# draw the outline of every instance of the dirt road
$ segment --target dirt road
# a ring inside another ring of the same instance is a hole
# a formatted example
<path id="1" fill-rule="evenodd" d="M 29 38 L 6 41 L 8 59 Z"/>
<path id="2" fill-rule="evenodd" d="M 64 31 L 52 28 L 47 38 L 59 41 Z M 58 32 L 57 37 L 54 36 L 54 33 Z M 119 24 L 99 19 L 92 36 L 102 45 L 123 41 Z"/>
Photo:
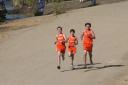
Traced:
<path id="1" fill-rule="evenodd" d="M 128 49 L 127 45 L 128 41 L 128 2 L 123 2 L 109 5 L 105 5 L 87 8 L 71 11 L 67 13 L 57 16 L 52 15 L 43 17 L 37 17 L 43 20 L 40 25 L 24 29 L 13 31 L 8 32 L 9 39 L 5 40 L 4 42 L 0 43 L 0 85 L 128 85 Z M 60 71 L 56 69 L 57 59 L 57 55 L 55 51 L 55 47 L 53 43 L 55 39 L 56 31 L 56 27 L 60 25 L 63 26 L 64 33 L 69 34 L 68 32 L 70 28 L 74 28 L 76 30 L 76 34 L 78 38 L 83 30 L 85 22 L 90 22 L 94 25 L 92 27 L 96 34 L 96 39 L 94 42 L 94 55 L 95 65 L 88 65 L 88 69 L 82 69 L 82 64 L 83 52 L 81 42 L 79 41 L 78 49 L 77 54 L 75 60 L 76 70 L 70 70 L 69 61 L 67 54 L 66 55 L 66 60 L 63 64 L 63 68 Z"/>

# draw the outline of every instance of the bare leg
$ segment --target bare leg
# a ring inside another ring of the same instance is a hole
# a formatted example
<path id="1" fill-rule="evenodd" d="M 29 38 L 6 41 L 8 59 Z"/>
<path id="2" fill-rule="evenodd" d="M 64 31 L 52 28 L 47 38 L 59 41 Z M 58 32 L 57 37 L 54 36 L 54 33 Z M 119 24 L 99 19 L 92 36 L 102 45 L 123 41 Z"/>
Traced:
<path id="1" fill-rule="evenodd" d="M 75 65 L 73 64 L 74 58 L 74 54 L 71 54 L 72 65 Z"/>
<path id="2" fill-rule="evenodd" d="M 71 59 L 71 63 L 72 69 L 74 69 L 73 64 L 74 58 L 74 54 L 70 52 L 69 51 L 69 56 Z"/>
<path id="3" fill-rule="evenodd" d="M 87 52 L 88 51 L 84 50 L 84 67 L 87 68 L 87 63 L 86 65 L 87 58 L 86 60 L 87 56 Z"/>
<path id="4" fill-rule="evenodd" d="M 71 59 L 72 60 L 72 55 L 70 51 L 68 54 Z M 72 63 L 71 64 L 72 66 Z M 71 62 L 72 62 L 72 61 L 71 61 Z"/>
<path id="5" fill-rule="evenodd" d="M 90 64 L 93 64 L 92 56 L 92 52 L 89 52 L 90 62 Z"/>
<path id="6" fill-rule="evenodd" d="M 61 55 L 62 57 L 63 62 L 65 60 L 65 56 L 64 58 L 65 54 L 63 52 Z"/>
<path id="7" fill-rule="evenodd" d="M 86 68 L 86 63 L 87 51 L 85 49 L 84 54 L 84 62 Z"/>
<path id="8" fill-rule="evenodd" d="M 71 60 L 72 71 L 74 69 L 74 65 L 73 67 L 74 64 L 73 62 L 74 60 L 74 54 L 72 53 L 70 54 Z"/>
<path id="9" fill-rule="evenodd" d="M 61 63 L 61 54 L 62 53 L 58 52 L 58 64 L 57 68 L 60 69 Z"/>

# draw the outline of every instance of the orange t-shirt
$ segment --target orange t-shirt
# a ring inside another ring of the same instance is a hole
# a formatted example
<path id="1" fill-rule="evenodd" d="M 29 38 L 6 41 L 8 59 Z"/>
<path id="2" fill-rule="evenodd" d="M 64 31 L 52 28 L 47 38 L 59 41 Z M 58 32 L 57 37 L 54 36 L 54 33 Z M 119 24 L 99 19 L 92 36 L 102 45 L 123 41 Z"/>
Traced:
<path id="1" fill-rule="evenodd" d="M 89 30 L 85 30 L 84 33 L 83 39 L 83 43 L 88 45 L 89 43 L 89 45 L 93 43 L 93 37 L 92 39 L 93 34 L 92 36 L 92 30 L 91 29 Z"/>
<path id="2" fill-rule="evenodd" d="M 65 45 L 65 36 L 62 32 L 62 34 L 58 34 L 56 38 L 57 38 L 57 45 Z"/>
<path id="3" fill-rule="evenodd" d="M 68 45 L 74 47 L 75 45 L 75 41 L 78 39 L 74 36 L 70 35 L 68 39 Z"/>

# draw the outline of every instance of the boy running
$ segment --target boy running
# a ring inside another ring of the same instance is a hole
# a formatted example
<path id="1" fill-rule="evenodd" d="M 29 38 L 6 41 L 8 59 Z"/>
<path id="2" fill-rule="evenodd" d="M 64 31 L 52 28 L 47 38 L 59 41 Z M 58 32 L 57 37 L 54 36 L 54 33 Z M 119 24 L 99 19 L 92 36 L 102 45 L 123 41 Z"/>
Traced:
<path id="1" fill-rule="evenodd" d="M 64 33 L 63 35 L 62 28 L 63 27 L 58 26 L 60 27 L 57 27 L 58 34 L 56 36 L 56 41 L 55 42 L 56 46 L 56 50 L 58 54 L 58 64 L 57 69 L 61 69 L 61 57 L 64 62 L 65 56 L 64 58 L 65 55 L 66 45 L 65 47 L 66 37 Z"/>
<path id="2" fill-rule="evenodd" d="M 81 36 L 81 40 L 83 41 L 84 53 L 84 58 L 85 68 L 86 66 L 86 59 L 87 53 L 89 53 L 90 61 L 91 64 L 93 64 L 92 57 L 92 53 L 93 43 L 93 39 L 95 39 L 95 34 L 91 28 L 91 23 L 87 23 L 86 22 L 84 31 Z"/>
<path id="3" fill-rule="evenodd" d="M 71 63 L 72 69 L 74 69 L 73 65 L 74 57 L 75 53 L 76 55 L 76 46 L 78 43 L 78 41 L 75 35 L 75 30 L 73 29 L 70 30 L 70 35 L 67 40 L 68 40 L 68 53 L 70 58 L 71 56 Z"/>

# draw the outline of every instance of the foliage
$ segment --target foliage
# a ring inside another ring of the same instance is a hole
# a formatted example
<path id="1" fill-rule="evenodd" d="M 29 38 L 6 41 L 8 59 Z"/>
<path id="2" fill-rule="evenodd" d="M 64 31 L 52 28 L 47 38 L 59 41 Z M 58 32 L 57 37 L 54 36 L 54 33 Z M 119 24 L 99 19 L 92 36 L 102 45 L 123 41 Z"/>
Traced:
<path id="1" fill-rule="evenodd" d="M 59 2 L 55 2 L 57 3 L 54 3 L 54 11 L 56 15 L 61 14 L 66 12 L 66 11 L 63 5 L 62 6 Z"/>

